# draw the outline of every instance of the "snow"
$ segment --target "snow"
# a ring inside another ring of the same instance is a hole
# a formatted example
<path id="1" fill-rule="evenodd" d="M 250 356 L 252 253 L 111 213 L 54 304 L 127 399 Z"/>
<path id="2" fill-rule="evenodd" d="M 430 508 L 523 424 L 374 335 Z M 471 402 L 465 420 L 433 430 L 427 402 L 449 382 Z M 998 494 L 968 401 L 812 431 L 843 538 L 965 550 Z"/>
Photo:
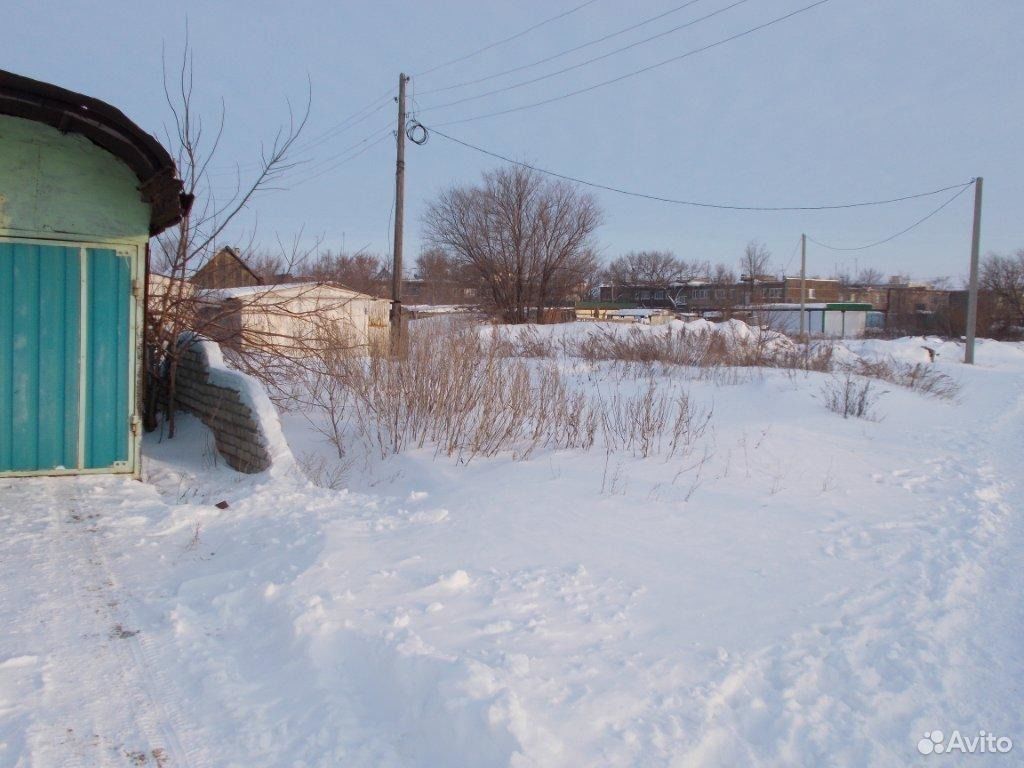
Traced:
<path id="1" fill-rule="evenodd" d="M 711 428 L 694 453 L 673 459 L 548 450 L 521 462 L 505 456 L 459 463 L 424 448 L 386 459 L 357 455 L 342 490 L 315 487 L 286 459 L 263 475 L 240 476 L 218 460 L 205 426 L 185 416 L 174 441 L 146 441 L 146 483 L 111 477 L 0 480 L 0 765 L 277 766 L 901 766 L 923 764 L 916 745 L 926 731 L 992 732 L 1018 741 L 1009 755 L 987 755 L 986 764 L 1019 766 L 1024 745 L 1024 581 L 1021 464 L 1024 459 L 1024 345 L 981 341 L 975 367 L 961 365 L 962 345 L 927 338 L 845 341 L 841 353 L 927 363 L 931 346 L 938 367 L 963 386 L 956 400 L 941 400 L 886 384 L 878 422 L 839 418 L 820 403 L 827 375 L 748 370 L 727 384 L 695 377 L 684 382 L 692 401 L 714 409 Z M 337 462 L 336 455 L 300 413 L 287 413 L 276 450 Z M 610 385 L 600 365 L 562 362 L 576 383 Z M 746 328 L 696 321 L 667 327 L 732 335 Z M 541 328 L 552 336 L 596 332 L 590 324 Z M 207 349 L 217 376 L 239 376 Z M 270 402 L 253 386 L 247 395 L 261 412 Z M 609 325 L 600 332 L 629 334 L 631 328 Z"/>
<path id="2" fill-rule="evenodd" d="M 437 315 L 456 314 L 473 312 L 477 311 L 476 305 L 460 305 L 456 304 L 452 305 L 430 304 L 407 304 L 402 307 L 408 311 L 420 315 Z"/>
<path id="3" fill-rule="evenodd" d="M 656 315 L 668 314 L 668 310 L 656 309 L 632 308 L 634 309 L 619 309 L 609 313 L 617 316 L 628 317 L 636 317 L 649 318 Z"/>
<path id="4" fill-rule="evenodd" d="M 316 294 L 340 295 L 348 297 L 375 298 L 371 296 L 340 285 L 322 282 L 303 282 L 301 283 L 284 283 L 226 288 L 218 288 L 206 289 L 201 292 L 203 296 L 212 300 L 223 300 L 237 298 L 261 297 L 302 296 Z"/>

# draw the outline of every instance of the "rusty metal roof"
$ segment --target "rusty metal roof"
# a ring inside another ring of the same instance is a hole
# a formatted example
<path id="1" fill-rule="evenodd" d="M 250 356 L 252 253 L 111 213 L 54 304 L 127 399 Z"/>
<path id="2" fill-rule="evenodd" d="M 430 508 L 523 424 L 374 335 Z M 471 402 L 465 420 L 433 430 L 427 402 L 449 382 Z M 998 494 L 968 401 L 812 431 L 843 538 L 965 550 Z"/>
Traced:
<path id="1" fill-rule="evenodd" d="M 116 108 L 100 100 L 67 90 L 54 85 L 0 70 L 0 113 L 47 124 L 65 133 L 77 133 L 118 158 L 130 168 L 139 180 L 139 190 L 143 199 L 151 206 L 150 234 L 155 235 L 178 222 L 191 205 L 191 197 L 182 193 L 183 187 L 173 159 L 163 146 Z"/>

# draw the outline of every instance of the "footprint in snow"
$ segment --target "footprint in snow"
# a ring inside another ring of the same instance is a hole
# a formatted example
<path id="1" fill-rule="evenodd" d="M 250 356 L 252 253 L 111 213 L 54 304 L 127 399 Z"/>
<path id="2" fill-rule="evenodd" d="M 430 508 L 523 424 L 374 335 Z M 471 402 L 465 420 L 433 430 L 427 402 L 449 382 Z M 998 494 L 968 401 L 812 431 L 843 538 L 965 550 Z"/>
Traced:
<path id="1" fill-rule="evenodd" d="M 137 629 L 133 630 L 125 629 L 119 622 L 110 630 L 110 638 L 115 639 L 125 639 L 133 637 L 139 634 L 140 630 Z"/>

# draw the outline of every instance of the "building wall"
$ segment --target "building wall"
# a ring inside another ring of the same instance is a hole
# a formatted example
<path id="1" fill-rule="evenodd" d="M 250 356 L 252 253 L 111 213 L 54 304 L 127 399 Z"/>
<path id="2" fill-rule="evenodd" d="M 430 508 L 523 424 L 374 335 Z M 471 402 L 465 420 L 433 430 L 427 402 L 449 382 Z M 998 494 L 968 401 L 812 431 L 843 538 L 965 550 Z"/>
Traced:
<path id="1" fill-rule="evenodd" d="M 220 249 L 211 260 L 198 270 L 191 280 L 196 287 L 209 289 L 220 288 L 252 287 L 260 284 L 259 280 L 234 256 L 225 249 Z"/>
<path id="2" fill-rule="evenodd" d="M 207 335 L 224 344 L 245 346 L 251 348 L 270 348 L 281 354 L 299 356 L 320 349 L 328 339 L 346 346 L 365 348 L 379 343 L 388 332 L 390 302 L 360 294 L 348 295 L 328 287 L 313 287 L 306 289 L 288 288 L 294 295 L 275 294 L 272 289 L 250 296 L 207 302 L 203 311 L 218 318 L 217 327 L 206 329 Z"/>
<path id="3" fill-rule="evenodd" d="M 116 380 L 89 382 L 92 388 L 122 387 L 121 371 L 128 377 L 129 419 L 122 422 L 130 447 L 130 459 L 123 471 L 140 471 L 140 441 L 130 434 L 130 422 L 137 424 L 141 411 L 141 377 L 143 304 L 141 297 L 150 219 L 150 208 L 141 198 L 135 174 L 117 158 L 77 134 L 65 134 L 47 125 L 11 116 L 0 116 L 0 237 L 71 247 L 108 249 L 125 260 L 124 269 L 128 276 L 115 299 L 126 303 L 126 359 L 119 362 Z M 97 313 L 83 313 L 83 323 Z"/>
<path id="4" fill-rule="evenodd" d="M 179 363 L 176 386 L 176 400 L 179 407 L 196 415 L 213 433 L 218 451 L 232 468 L 244 473 L 255 473 L 267 470 L 272 463 L 263 426 L 243 397 L 241 387 L 211 381 L 209 365 L 202 348 L 196 346 L 186 352 Z"/>
<path id="5" fill-rule="evenodd" d="M 643 307 L 664 308 L 694 312 L 717 311 L 730 312 L 734 307 L 755 304 L 800 302 L 800 279 L 788 277 L 783 280 L 771 280 L 754 282 L 719 283 L 695 281 L 689 284 L 658 287 L 654 286 L 602 286 L 598 294 L 602 302 L 630 302 Z M 839 281 L 814 278 L 806 280 L 807 300 L 811 302 L 835 302 L 840 300 Z"/>
<path id="6" fill-rule="evenodd" d="M 9 116 L 0 116 L 0 234 L 107 242 L 114 241 L 146 244 L 149 234 L 149 206 L 141 200 L 136 177 L 120 160 L 78 135 L 62 133 L 47 125 Z"/>

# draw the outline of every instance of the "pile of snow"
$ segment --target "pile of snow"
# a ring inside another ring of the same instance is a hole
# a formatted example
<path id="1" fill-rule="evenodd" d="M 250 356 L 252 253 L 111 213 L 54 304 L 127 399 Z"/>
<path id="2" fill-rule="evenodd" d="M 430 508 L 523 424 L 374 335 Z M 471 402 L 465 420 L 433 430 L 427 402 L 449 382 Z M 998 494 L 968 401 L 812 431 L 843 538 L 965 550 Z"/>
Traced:
<path id="1" fill-rule="evenodd" d="M 431 315 L 462 314 L 476 311 L 477 307 L 470 305 L 442 305 L 420 304 L 412 304 L 410 305 L 403 305 L 404 309 L 418 315 Z"/>

